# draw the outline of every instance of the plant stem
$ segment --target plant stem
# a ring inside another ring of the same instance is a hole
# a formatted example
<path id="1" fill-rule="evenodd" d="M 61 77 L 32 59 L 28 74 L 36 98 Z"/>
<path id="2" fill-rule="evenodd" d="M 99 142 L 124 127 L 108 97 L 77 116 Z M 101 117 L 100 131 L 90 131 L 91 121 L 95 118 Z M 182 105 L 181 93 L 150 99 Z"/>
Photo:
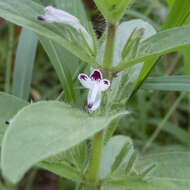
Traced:
<path id="1" fill-rule="evenodd" d="M 99 132 L 94 136 L 92 143 L 92 148 L 90 161 L 88 169 L 87 178 L 88 184 L 86 186 L 86 190 L 98 190 L 98 186 L 99 174 L 101 160 L 103 144 L 104 136 L 104 132 L 103 130 Z"/>
<path id="2" fill-rule="evenodd" d="M 5 84 L 5 92 L 10 92 L 10 86 L 11 74 L 11 70 L 12 58 L 14 43 L 13 45 L 14 41 L 14 24 L 10 23 L 8 25 L 9 32 L 8 47 L 7 59 L 6 64 L 6 69 Z"/>
<path id="3" fill-rule="evenodd" d="M 106 43 L 104 58 L 103 65 L 105 69 L 110 69 L 108 68 L 112 67 L 113 63 L 114 53 L 115 37 L 116 33 L 116 25 L 112 24 L 109 24 L 108 22 L 108 29 Z"/>
<path id="4" fill-rule="evenodd" d="M 91 156 L 87 173 L 87 181 L 85 185 L 85 190 L 98 190 L 100 189 L 99 178 L 99 173 L 101 161 L 103 145 L 104 143 L 104 130 L 102 130 L 95 135 L 93 139 L 92 144 Z M 111 79 L 111 77 L 109 75 L 109 70 L 112 66 L 113 65 L 114 47 L 115 41 L 116 25 L 110 24 L 108 22 L 108 29 L 106 43 L 104 55 L 103 66 L 106 71 L 107 71 L 104 76 L 109 79 Z"/>

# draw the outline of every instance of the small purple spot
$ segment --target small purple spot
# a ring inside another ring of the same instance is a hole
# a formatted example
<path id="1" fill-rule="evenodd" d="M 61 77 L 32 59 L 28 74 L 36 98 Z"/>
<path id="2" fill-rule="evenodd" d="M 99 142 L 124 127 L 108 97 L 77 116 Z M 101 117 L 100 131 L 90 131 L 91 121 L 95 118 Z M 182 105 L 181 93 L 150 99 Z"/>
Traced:
<path id="1" fill-rule="evenodd" d="M 46 20 L 42 17 L 44 16 L 38 16 L 37 19 L 41 21 L 45 21 Z"/>
<path id="2" fill-rule="evenodd" d="M 105 83 L 103 84 L 109 85 L 109 82 L 106 80 L 102 81 Z"/>
<path id="3" fill-rule="evenodd" d="M 80 75 L 80 79 L 85 80 L 87 80 L 88 77 L 85 75 Z"/>
<path id="4" fill-rule="evenodd" d="M 92 79 L 97 80 L 101 80 L 102 78 L 101 72 L 99 70 L 95 70 L 90 77 Z"/>
<path id="5" fill-rule="evenodd" d="M 88 108 L 91 109 L 93 106 L 93 104 L 88 104 Z"/>

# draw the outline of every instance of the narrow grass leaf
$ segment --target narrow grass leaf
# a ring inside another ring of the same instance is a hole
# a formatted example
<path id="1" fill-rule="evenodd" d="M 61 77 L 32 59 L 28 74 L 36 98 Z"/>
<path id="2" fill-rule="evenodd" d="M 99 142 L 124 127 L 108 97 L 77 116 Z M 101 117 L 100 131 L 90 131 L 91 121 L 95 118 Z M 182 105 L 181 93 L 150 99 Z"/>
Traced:
<path id="1" fill-rule="evenodd" d="M 169 76 L 155 77 L 151 77 L 147 78 L 147 80 L 143 83 L 142 88 L 145 89 L 152 90 L 169 91 L 190 91 L 190 77 L 188 76 L 183 75 L 179 76 Z"/>
<path id="2" fill-rule="evenodd" d="M 65 49 L 58 44 L 52 41 L 53 40 L 48 40 L 44 38 L 41 36 L 39 36 L 40 41 L 49 57 L 52 64 L 55 69 L 55 70 L 62 85 L 64 92 L 64 101 L 67 102 L 74 103 L 76 99 L 73 83 L 72 76 L 71 74 L 73 72 L 70 70 L 71 66 L 72 65 L 76 65 L 78 60 L 78 59 L 74 57 Z M 70 69 L 69 67 L 70 64 Z"/>
<path id="3" fill-rule="evenodd" d="M 166 134 L 170 135 L 176 139 L 181 143 L 187 146 L 189 146 L 190 142 L 190 139 L 188 134 L 187 131 L 182 128 L 183 127 L 178 126 L 171 122 L 166 122 L 165 127 L 162 128 L 162 131 L 168 133 Z M 161 119 L 153 119 L 149 120 L 149 123 L 154 126 L 157 127 L 158 127 L 161 122 Z"/>
<path id="4" fill-rule="evenodd" d="M 181 25 L 183 25 L 186 17 L 187 17 L 187 11 L 183 11 L 184 9 L 184 4 L 180 2 L 182 1 L 172 0 L 168 0 L 168 1 L 172 6 L 174 2 L 177 5 L 173 8 L 172 8 L 167 19 L 167 23 L 163 25 L 163 28 L 166 29 L 174 27 Z M 155 56 L 157 57 L 153 57 L 145 61 L 144 65 L 140 74 L 135 88 L 133 92 L 133 95 L 137 90 L 140 86 L 141 86 L 143 82 L 147 77 L 153 68 L 155 64 L 156 64 L 159 57 L 160 56 Z M 182 22 L 176 22 L 174 21 L 178 21 L 179 17 Z M 185 9 L 188 7 L 190 10 L 189 3 Z M 168 18 L 171 16 L 169 15 L 172 15 L 172 19 Z M 174 41 L 177 39 L 175 36 Z M 186 3 L 189 0 L 185 0 Z M 168 21 L 169 20 L 171 20 L 171 23 L 169 22 Z M 176 8 L 177 6 L 177 10 Z M 179 13 L 181 14 L 178 14 Z"/>
<path id="5" fill-rule="evenodd" d="M 14 95 L 23 99 L 27 100 L 29 96 L 30 89 L 32 77 L 33 68 L 34 64 L 37 46 L 37 42 L 38 42 L 37 38 L 35 34 L 29 30 L 25 29 L 22 29 L 19 40 L 16 55 L 16 59 L 14 67 L 13 84 L 13 95 Z"/>
<path id="6" fill-rule="evenodd" d="M 189 14 L 190 9 L 190 5 L 189 0 L 183 0 L 183 2 L 180 1 L 168 0 L 169 5 L 173 8 L 172 9 L 169 14 L 163 26 L 163 29 L 173 28 L 171 27 L 175 26 L 179 26 L 184 24 L 185 20 Z"/>

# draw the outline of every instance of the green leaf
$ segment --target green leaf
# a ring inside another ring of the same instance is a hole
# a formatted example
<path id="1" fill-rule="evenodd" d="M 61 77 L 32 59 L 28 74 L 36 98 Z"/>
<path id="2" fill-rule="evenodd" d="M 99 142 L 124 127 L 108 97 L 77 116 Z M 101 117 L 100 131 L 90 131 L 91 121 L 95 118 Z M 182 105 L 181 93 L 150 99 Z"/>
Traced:
<path id="1" fill-rule="evenodd" d="M 36 165 L 39 167 L 54 173 L 59 176 L 61 177 L 65 177 L 66 178 L 77 182 L 81 182 L 82 181 L 82 177 L 78 171 L 73 167 L 66 162 L 64 161 L 56 163 L 57 162 L 51 162 L 43 161 Z"/>
<path id="2" fill-rule="evenodd" d="M 128 189 L 135 190 L 161 190 L 165 189 L 170 190 L 185 190 L 189 189 L 190 185 L 190 180 L 187 179 L 185 180 L 172 179 L 162 178 L 151 177 L 151 180 L 146 182 L 141 180 L 137 177 L 126 176 L 125 178 L 121 179 L 113 179 L 109 181 L 107 181 L 105 185 L 102 189 L 105 190 L 128 190 Z"/>
<path id="3" fill-rule="evenodd" d="M 168 4 L 170 7 L 174 4 L 175 0 L 166 0 Z"/>
<path id="4" fill-rule="evenodd" d="M 111 169 L 113 173 L 120 165 L 122 161 L 126 154 L 130 151 L 131 147 L 131 143 L 130 145 L 129 142 L 126 142 L 126 143 L 122 148 L 120 152 L 115 159 L 114 163 L 112 164 L 112 168 Z"/>
<path id="5" fill-rule="evenodd" d="M 136 84 L 134 88 L 134 90 L 131 95 L 130 97 L 132 97 L 135 92 L 137 91 L 144 81 L 148 76 L 149 74 L 152 70 L 154 66 L 157 62 L 158 57 L 154 57 L 150 59 L 145 61 L 140 73 L 137 80 Z"/>
<path id="6" fill-rule="evenodd" d="M 7 190 L 5 186 L 0 182 L 0 189 L 3 190 Z"/>
<path id="7" fill-rule="evenodd" d="M 134 152 L 130 155 L 128 162 L 127 162 L 125 170 L 126 174 L 130 174 L 130 173 L 133 168 L 135 164 L 136 158 L 137 160 L 137 154 L 138 153 Z"/>
<path id="8" fill-rule="evenodd" d="M 54 67 L 60 81 L 64 90 L 64 101 L 66 102 L 70 102 L 72 103 L 76 101 L 76 98 L 73 83 L 71 72 L 71 65 L 76 66 L 75 64 L 76 64 L 78 60 L 79 59 L 75 57 L 69 52 L 61 46 L 51 40 L 48 40 L 40 36 L 39 37 L 40 41 L 49 57 L 51 62 Z"/>
<path id="9" fill-rule="evenodd" d="M 143 83 L 142 88 L 150 90 L 154 90 L 171 91 L 190 91 L 190 77 L 188 76 L 180 75 L 182 76 L 167 76 L 155 77 L 151 77 L 147 78 L 145 82 Z"/>
<path id="10" fill-rule="evenodd" d="M 190 188 L 190 179 L 189 181 L 190 173 L 190 164 L 189 166 L 190 158 L 190 153 L 180 152 L 175 152 L 171 153 L 168 153 L 156 154 L 145 156 L 138 160 L 136 167 L 137 171 L 142 169 L 145 165 L 150 165 L 150 163 L 156 163 L 156 168 L 150 175 L 149 180 L 146 181 L 140 180 L 139 176 L 128 176 L 121 178 L 113 178 L 107 181 L 103 190 L 107 190 L 111 187 L 112 188 L 114 187 L 119 189 L 120 188 L 130 189 L 141 190 L 159 190 L 163 189 L 172 190 L 186 190 Z"/>
<path id="11" fill-rule="evenodd" d="M 70 51 L 75 55 L 82 59 L 84 61 L 88 63 L 94 64 L 96 63 L 94 50 L 89 48 L 90 47 L 86 44 L 88 43 L 84 41 L 84 36 L 71 27 L 63 25 L 63 24 L 48 23 L 44 23 L 37 20 L 37 16 L 45 14 L 44 13 L 44 7 L 32 1 L 28 1 L 24 0 L 0 0 L 0 16 L 16 24 L 27 28 L 33 31 L 39 35 L 43 36 L 58 43 L 65 48 Z"/>
<path id="12" fill-rule="evenodd" d="M 122 60 L 122 54 L 125 46 L 127 42 L 130 38 L 131 35 L 134 31 L 135 30 L 139 31 L 144 30 L 144 33 L 141 40 L 145 40 L 156 34 L 156 32 L 154 28 L 148 23 L 143 21 L 144 20 L 136 19 L 135 20 L 127 21 L 129 22 L 124 22 L 119 25 L 117 29 L 116 36 L 115 46 L 114 57 L 114 66 L 117 66 Z"/>
<path id="13" fill-rule="evenodd" d="M 14 183 L 18 182 L 21 179 L 25 172 L 35 164 L 49 157 L 67 150 L 83 141 L 96 133 L 101 130 L 107 127 L 111 121 L 120 115 L 120 114 L 114 116 L 100 117 L 95 117 L 81 111 L 63 103 L 55 101 L 51 101 L 47 102 L 41 102 L 33 104 L 27 106 L 18 113 L 13 119 L 10 126 L 6 132 L 3 140 L 1 160 L 2 160 L 2 171 L 4 176 L 9 180 Z"/>
<path id="14" fill-rule="evenodd" d="M 152 163 L 148 165 L 147 165 L 140 174 L 143 179 L 146 179 L 146 176 L 148 178 L 155 168 L 157 166 L 153 163 Z"/>
<path id="15" fill-rule="evenodd" d="M 189 166 L 190 158 L 190 153 L 188 152 L 171 152 L 169 153 L 160 153 L 145 156 L 139 159 L 137 163 L 137 169 L 139 169 L 145 165 L 148 164 L 152 163 L 156 163 L 156 167 L 157 166 L 153 173 L 150 175 L 159 178 L 167 178 L 171 180 L 189 180 L 190 183 L 190 164 Z"/>
<path id="16" fill-rule="evenodd" d="M 51 62 L 54 67 L 64 90 L 64 101 L 67 102 L 72 103 L 76 102 L 76 95 L 74 89 L 73 81 L 72 79 L 72 75 L 74 75 L 77 69 L 79 61 L 79 59 L 73 55 L 68 51 L 60 45 L 51 40 L 45 38 L 41 36 L 39 36 L 40 41 L 49 57 Z M 89 25 L 89 23 L 87 18 L 81 1 L 71 0 L 70 1 L 64 0 L 56 0 L 55 3 L 57 8 L 62 9 L 70 13 L 79 18 L 82 24 L 88 29 Z"/>
<path id="17" fill-rule="evenodd" d="M 14 115 L 22 108 L 27 105 L 27 102 L 26 102 L 21 99 L 11 95 L 4 93 L 0 92 L 0 145 L 2 140 L 4 133 L 7 128 L 7 126 L 5 126 L 5 121 L 10 120 L 11 120 Z"/>
<path id="18" fill-rule="evenodd" d="M 84 8 L 83 5 L 82 1 L 70 0 L 71 1 L 65 0 L 55 0 L 56 7 L 60 9 L 62 9 L 77 17 L 80 21 L 83 26 L 85 26 L 85 28 L 89 31 L 87 32 L 91 32 L 89 30 L 89 22 Z"/>
<path id="19" fill-rule="evenodd" d="M 135 87 L 138 77 L 144 63 L 140 63 L 142 64 L 135 65 L 132 67 L 120 73 L 119 73 L 117 77 L 113 79 L 112 84 L 112 90 L 110 90 L 109 95 L 107 98 L 108 100 L 107 107 L 108 107 L 114 103 L 117 103 L 121 101 L 121 99 L 125 99 L 123 102 L 125 101 L 125 103 L 130 96 L 132 92 Z M 148 23 L 138 19 L 137 19 L 130 21 L 121 23 L 118 27 L 116 33 L 116 37 L 114 53 L 114 66 L 117 66 L 122 60 L 122 53 L 125 46 L 128 40 L 135 29 L 137 30 L 144 29 L 144 34 L 142 38 L 142 39 L 146 39 L 155 34 L 156 32 L 154 28 L 149 24 Z M 98 62 L 102 63 L 102 56 L 103 58 L 102 52 L 104 52 L 105 44 L 105 42 L 100 49 L 98 54 L 99 58 Z"/>
<path id="20" fill-rule="evenodd" d="M 121 18 L 126 10 L 126 9 L 131 1 L 132 0 L 95 0 L 93 1 L 97 4 L 96 5 L 105 18 L 109 23 L 113 23 L 114 24 L 118 22 Z"/>
<path id="21" fill-rule="evenodd" d="M 116 67 L 116 70 L 121 70 L 128 67 L 138 63 L 143 62 L 168 53 L 171 52 L 179 50 L 181 48 L 186 46 L 190 44 L 190 37 L 189 35 L 190 25 L 185 25 L 187 26 L 173 28 L 171 29 L 160 32 L 141 42 L 139 46 L 138 52 L 136 56 L 130 59 L 125 60 Z"/>
<path id="22" fill-rule="evenodd" d="M 167 18 L 166 22 L 163 26 L 164 29 L 166 29 L 174 27 L 181 25 L 183 25 L 186 18 L 187 18 L 187 14 L 188 12 L 186 8 L 190 8 L 189 6 L 190 4 L 186 4 L 189 0 L 185 0 L 185 4 L 184 3 L 181 3 L 181 1 L 175 0 L 175 4 L 176 4 L 171 10 Z M 159 57 L 157 56 L 155 57 L 153 57 L 148 60 L 147 59 L 144 63 L 144 65 L 140 74 L 134 91 L 133 90 L 133 94 L 135 93 L 142 83 L 146 78 L 149 74 L 153 68 L 155 64 L 156 64 Z M 169 3 L 169 1 L 173 3 L 173 0 L 168 0 Z M 184 9 L 184 4 L 185 6 L 185 8 Z M 175 40 L 178 38 L 174 39 Z M 173 16 L 170 16 L 171 15 Z"/>
<path id="23" fill-rule="evenodd" d="M 113 136 L 108 142 L 103 149 L 101 165 L 100 170 L 100 177 L 103 178 L 107 177 L 112 171 L 114 169 L 113 173 L 114 172 L 118 172 L 122 167 L 123 169 L 130 158 L 130 156 L 133 151 L 133 147 L 131 139 L 125 136 Z M 127 149 L 127 151 L 124 151 L 126 144 L 130 145 L 129 146 Z"/>
<path id="24" fill-rule="evenodd" d="M 43 161 L 38 164 L 37 165 L 54 173 L 60 176 L 79 182 L 83 181 L 83 179 L 84 169 L 86 168 L 87 160 L 87 147 L 85 142 L 82 143 L 72 148 L 65 152 L 49 158 L 47 160 Z"/>
<path id="25" fill-rule="evenodd" d="M 190 5 L 189 0 L 183 0 L 183 2 L 179 1 L 180 0 L 175 0 L 175 2 L 174 4 L 174 0 L 169 0 L 171 1 L 168 1 L 170 6 L 172 6 L 172 8 L 163 26 L 163 30 L 164 29 L 172 28 L 174 26 L 178 26 L 183 25 L 185 20 L 189 14 L 190 9 Z"/>
<path id="26" fill-rule="evenodd" d="M 183 144 L 189 146 L 190 142 L 190 139 L 188 134 L 187 131 L 180 127 L 170 122 L 166 122 L 165 127 L 162 128 L 162 132 L 163 131 L 171 135 L 176 139 L 182 143 Z M 162 121 L 159 119 L 152 119 L 148 122 L 152 125 L 156 127 L 158 127 L 160 122 Z"/>
<path id="27" fill-rule="evenodd" d="M 124 47 L 122 51 L 122 59 L 125 59 L 126 56 L 132 56 L 136 55 L 137 52 L 136 52 L 140 41 L 142 38 L 144 34 L 144 28 L 137 29 L 135 28 L 133 32 L 131 34 Z"/>
<path id="28" fill-rule="evenodd" d="M 110 139 L 113 135 L 115 131 L 116 130 L 120 120 L 120 118 L 116 118 L 116 119 L 112 121 L 106 131 L 105 130 L 104 144 L 108 144 L 106 143 L 109 142 Z"/>
<path id="29" fill-rule="evenodd" d="M 36 52 L 37 44 L 38 41 L 35 34 L 32 32 L 26 29 L 22 29 L 19 40 L 16 54 L 16 58 L 14 67 L 13 84 L 13 94 L 16 96 L 24 99 L 27 100 L 29 96 L 31 82 L 32 78 L 32 74 L 35 56 Z"/>

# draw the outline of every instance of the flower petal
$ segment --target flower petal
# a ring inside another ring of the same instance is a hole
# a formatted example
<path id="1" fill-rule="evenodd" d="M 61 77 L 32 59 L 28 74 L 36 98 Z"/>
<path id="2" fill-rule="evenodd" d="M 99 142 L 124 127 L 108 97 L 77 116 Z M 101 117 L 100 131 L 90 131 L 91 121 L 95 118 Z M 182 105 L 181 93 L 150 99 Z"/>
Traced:
<path id="1" fill-rule="evenodd" d="M 80 24 L 79 20 L 74 16 L 65 11 L 58 9 L 55 8 L 51 6 L 49 6 L 45 8 L 45 15 L 43 16 L 39 16 L 38 19 L 43 21 L 50 22 L 62 22 L 66 24 L 73 25 L 75 23 L 76 26 L 73 27 L 76 27 L 78 23 L 79 24 Z"/>
<path id="2" fill-rule="evenodd" d="M 85 74 L 82 73 L 78 75 L 78 78 L 81 83 L 85 88 L 89 88 L 89 89 L 93 88 L 93 83 L 89 77 Z"/>
<path id="3" fill-rule="evenodd" d="M 100 85 L 100 90 L 103 91 L 107 90 L 110 86 L 110 81 L 106 79 L 102 79 L 104 80 L 101 80 Z"/>
<path id="4" fill-rule="evenodd" d="M 102 80 L 102 74 L 100 70 L 96 69 L 97 70 L 94 70 L 90 76 L 91 79 L 94 80 Z"/>
<path id="5" fill-rule="evenodd" d="M 98 90 L 95 95 L 94 97 L 94 93 L 95 93 L 94 89 L 90 89 L 89 91 L 88 98 L 88 106 L 89 110 L 94 111 L 100 106 L 101 100 L 101 92 Z"/>
<path id="6" fill-rule="evenodd" d="M 93 47 L 93 41 L 91 37 L 84 27 L 81 25 L 79 19 L 76 17 L 67 12 L 60 9 L 55 8 L 51 6 L 49 6 L 45 8 L 45 15 L 37 16 L 38 20 L 51 23 L 54 22 L 59 23 L 63 23 L 69 25 L 74 28 L 78 31 L 82 33 L 83 36 L 86 40 L 88 44 L 92 49 Z"/>

